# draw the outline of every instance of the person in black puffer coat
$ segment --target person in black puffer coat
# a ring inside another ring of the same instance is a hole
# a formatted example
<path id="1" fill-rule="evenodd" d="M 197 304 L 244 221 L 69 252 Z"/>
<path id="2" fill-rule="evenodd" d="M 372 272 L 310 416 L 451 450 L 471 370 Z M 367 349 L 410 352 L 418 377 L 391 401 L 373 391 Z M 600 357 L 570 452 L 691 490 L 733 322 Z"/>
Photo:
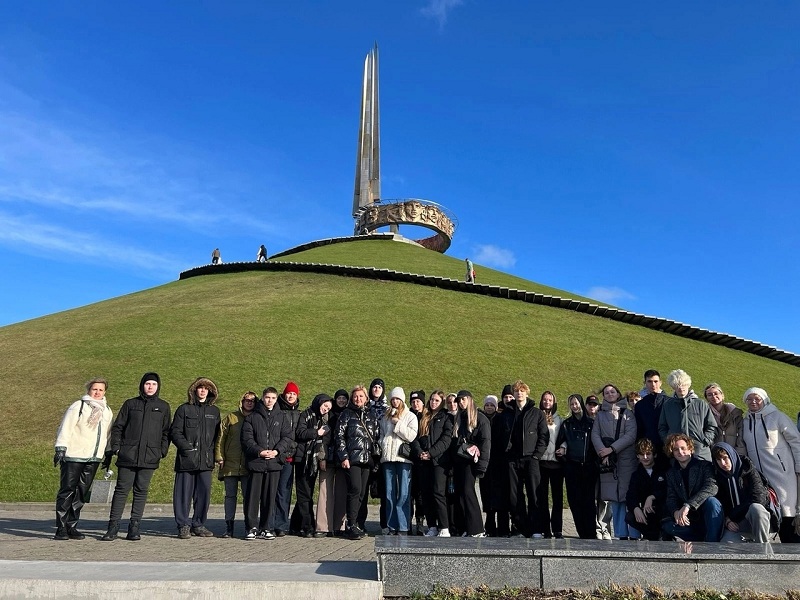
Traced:
<path id="1" fill-rule="evenodd" d="M 215 446 L 219 435 L 221 418 L 219 409 L 215 405 L 218 394 L 217 387 L 212 380 L 200 376 L 189 387 L 187 393 L 187 401 L 176 410 L 170 431 L 172 440 L 177 449 L 175 464 L 175 478 L 173 494 L 173 508 L 179 539 L 188 539 L 191 535 L 203 537 L 213 537 L 213 533 L 205 527 L 211 496 L 212 472 L 215 464 L 214 457 Z M 193 505 L 194 513 L 190 519 L 189 510 Z"/>
<path id="2" fill-rule="evenodd" d="M 380 508 L 379 512 L 380 526 L 384 532 L 388 531 L 388 523 L 387 504 L 385 490 L 385 479 L 383 469 L 377 464 L 370 475 L 368 485 L 369 494 L 365 495 L 358 515 L 358 526 L 364 530 L 368 507 L 368 496 L 380 499 Z M 385 384 L 383 379 L 375 377 L 372 381 L 368 390 L 368 410 L 371 416 L 379 423 L 389 407 L 389 403 L 385 393 Z M 376 442 L 380 441 L 376 438 Z"/>
<path id="3" fill-rule="evenodd" d="M 411 443 L 412 454 L 411 459 L 413 463 L 411 475 L 410 488 L 410 517 L 413 521 L 416 516 L 416 525 L 413 532 L 417 535 L 423 535 L 425 532 L 423 528 L 423 520 L 425 516 L 424 506 L 422 501 L 420 483 L 420 465 L 417 440 Z M 417 390 L 411 392 L 409 396 L 409 406 L 410 412 L 416 416 L 417 420 L 418 428 L 423 415 L 426 395 L 424 390 Z"/>
<path id="4" fill-rule="evenodd" d="M 346 507 L 347 485 L 344 471 L 340 467 L 335 446 L 335 434 L 339 417 L 349 404 L 349 393 L 343 389 L 338 389 L 335 394 L 333 407 L 329 415 L 328 425 L 330 429 L 322 438 L 322 449 L 325 458 L 318 460 L 319 474 L 319 494 L 316 515 L 316 537 L 340 535 L 344 532 Z"/>
<path id="5" fill-rule="evenodd" d="M 364 529 L 358 522 L 359 514 L 362 505 L 365 501 L 370 472 L 375 465 L 373 454 L 375 446 L 380 443 L 380 430 L 378 421 L 367 407 L 367 392 L 365 386 L 357 386 L 352 391 L 350 404 L 339 417 L 335 434 L 335 446 L 339 463 L 346 474 L 347 484 L 347 526 L 346 535 L 352 539 L 359 539 L 366 535 Z"/>
<path id="6" fill-rule="evenodd" d="M 714 459 L 715 473 L 718 489 L 716 496 L 722 506 L 725 515 L 722 542 L 741 542 L 745 539 L 764 544 L 768 542 L 771 530 L 777 533 L 778 525 L 776 520 L 771 523 L 771 515 L 768 506 L 768 493 L 760 474 L 748 457 L 739 455 L 729 443 L 719 442 L 712 447 L 712 458 Z"/>
<path id="7" fill-rule="evenodd" d="M 598 476 L 597 456 L 591 441 L 591 433 L 594 421 L 588 416 L 582 396 L 578 394 L 571 394 L 567 402 L 571 415 L 563 421 L 556 438 L 556 455 L 564 460 L 565 481 L 568 501 L 579 538 L 584 539 L 596 539 L 596 513 L 595 490 Z"/>
<path id="8" fill-rule="evenodd" d="M 419 482 L 426 520 L 429 528 L 425 535 L 431 537 L 450 537 L 450 526 L 446 500 L 447 472 L 451 468 L 450 449 L 452 441 L 452 432 L 454 421 L 444 408 L 444 392 L 435 389 L 430 395 L 419 426 L 419 434 L 412 445 L 419 462 Z"/>
<path id="9" fill-rule="evenodd" d="M 498 526 L 498 519 L 502 524 L 503 518 L 503 510 L 498 508 L 496 489 L 504 483 L 507 490 L 507 477 L 503 479 L 495 477 L 498 473 L 492 469 L 491 464 L 487 469 L 486 475 L 479 480 L 479 487 L 482 507 L 486 516 L 484 526 L 487 537 L 498 537 L 498 529 L 503 530 L 503 525 Z M 489 421 L 491 430 L 495 418 L 499 415 L 498 410 L 499 402 L 497 396 L 489 395 L 484 398 L 482 411 Z M 508 519 L 506 515 L 504 535 L 508 533 Z"/>
<path id="10" fill-rule="evenodd" d="M 262 400 L 250 415 L 246 417 L 241 429 L 241 439 L 249 470 L 248 497 L 245 504 L 247 533 L 246 539 L 251 540 L 260 537 L 264 539 L 275 539 L 275 532 L 269 529 L 270 523 L 274 522 L 275 502 L 281 471 L 293 448 L 294 438 L 290 417 L 277 404 L 277 389 L 268 386 L 262 394 Z"/>
<path id="11" fill-rule="evenodd" d="M 144 373 L 139 386 L 139 395 L 124 402 L 111 429 L 110 449 L 106 454 L 103 466 L 107 470 L 113 455 L 117 455 L 118 477 L 112 501 L 108 528 L 101 541 L 110 541 L 117 538 L 119 524 L 129 492 L 133 487 L 133 500 L 127 540 L 139 541 L 140 537 L 140 522 L 143 514 L 151 479 L 160 462 L 168 454 L 171 413 L 169 404 L 159 397 L 161 381 L 157 372 Z"/>
<path id="12" fill-rule="evenodd" d="M 456 493 L 459 497 L 465 520 L 465 532 L 468 537 L 485 537 L 483 521 L 475 487 L 476 479 L 484 476 L 489 465 L 491 445 L 491 431 L 489 422 L 485 415 L 477 410 L 472 394 L 466 390 L 460 390 L 457 395 L 460 411 L 453 432 L 452 458 L 453 462 L 453 476 Z M 467 455 L 462 455 L 462 449 Z"/>
<path id="13" fill-rule="evenodd" d="M 327 394 L 322 393 L 315 396 L 310 407 L 301 413 L 295 433 L 297 448 L 295 455 L 296 483 L 296 489 L 297 495 L 295 508 L 298 512 L 300 523 L 299 527 L 300 533 L 303 537 L 314 537 L 315 533 L 313 498 L 313 493 L 319 467 L 319 460 L 325 458 L 325 453 L 323 445 L 323 437 L 330 434 L 329 419 L 333 401 Z"/>
<path id="14" fill-rule="evenodd" d="M 278 404 L 280 408 L 291 420 L 293 442 L 281 472 L 276 499 L 276 506 L 274 514 L 274 521 L 270 524 L 269 529 L 274 531 L 277 537 L 282 537 L 288 531 L 294 534 L 299 534 L 300 524 L 300 515 L 296 505 L 290 519 L 290 509 L 295 476 L 295 468 L 294 464 L 298 451 L 295 439 L 295 434 L 300 415 L 299 406 L 299 388 L 295 382 L 289 380 L 282 394 L 278 396 Z"/>

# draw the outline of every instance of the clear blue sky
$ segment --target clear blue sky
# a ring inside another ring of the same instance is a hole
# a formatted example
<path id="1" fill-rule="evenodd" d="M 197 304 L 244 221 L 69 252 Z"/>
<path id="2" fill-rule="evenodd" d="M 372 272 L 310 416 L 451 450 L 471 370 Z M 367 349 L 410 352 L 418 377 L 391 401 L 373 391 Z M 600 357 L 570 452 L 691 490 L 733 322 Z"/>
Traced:
<path id="1" fill-rule="evenodd" d="M 380 48 L 383 197 L 424 197 L 448 206 L 460 222 L 449 254 L 642 313 L 670 318 L 800 352 L 798 239 L 800 171 L 800 2 L 541 2 L 470 0 L 160 2 L 34 1 L 0 3 L 0 241 L 4 266 L 0 326 L 170 282 L 184 269 L 208 262 L 216 245 L 226 261 L 253 260 L 259 243 L 267 243 L 270 254 L 315 239 L 349 234 L 363 57 L 376 40 Z"/>

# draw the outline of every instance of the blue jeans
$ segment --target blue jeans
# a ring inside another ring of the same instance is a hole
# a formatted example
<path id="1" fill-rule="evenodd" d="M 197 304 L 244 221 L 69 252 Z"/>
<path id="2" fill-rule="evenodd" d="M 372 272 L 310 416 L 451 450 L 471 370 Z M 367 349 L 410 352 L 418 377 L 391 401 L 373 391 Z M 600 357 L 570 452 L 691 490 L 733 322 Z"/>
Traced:
<path id="1" fill-rule="evenodd" d="M 391 529 L 406 532 L 410 531 L 410 488 L 411 464 L 400 462 L 386 462 L 381 465 L 384 472 L 387 508 L 387 526 Z"/>
<path id="2" fill-rule="evenodd" d="M 614 535 L 618 538 L 629 537 L 633 539 L 638 539 L 641 535 L 638 530 L 627 523 L 627 508 L 625 502 L 621 502 L 609 501 L 609 505 L 612 513 Z"/>
<path id="3" fill-rule="evenodd" d="M 282 531 L 286 532 L 290 529 L 289 510 L 291 504 L 294 475 L 293 463 L 287 463 L 283 465 L 280 474 L 275 501 L 275 509 L 272 521 L 268 526 L 271 531 Z"/>
<path id="4" fill-rule="evenodd" d="M 663 524 L 663 532 L 672 537 L 679 537 L 686 541 L 720 542 L 724 521 L 724 513 L 720 503 L 715 497 L 710 497 L 696 510 L 690 508 L 689 515 L 690 526 L 686 527 L 677 525 L 671 515 L 668 521 Z"/>

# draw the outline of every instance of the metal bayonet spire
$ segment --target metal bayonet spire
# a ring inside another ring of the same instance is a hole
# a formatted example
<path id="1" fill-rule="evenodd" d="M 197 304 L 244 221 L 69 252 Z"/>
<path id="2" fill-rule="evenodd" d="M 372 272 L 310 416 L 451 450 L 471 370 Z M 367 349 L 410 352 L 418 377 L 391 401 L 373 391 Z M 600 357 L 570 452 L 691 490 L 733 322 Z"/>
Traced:
<path id="1" fill-rule="evenodd" d="M 365 208 L 373 204 L 380 199 L 380 140 L 379 117 L 378 56 L 377 41 L 365 58 L 362 88 L 361 108 L 355 178 L 353 208 L 353 217 L 357 218 Z"/>

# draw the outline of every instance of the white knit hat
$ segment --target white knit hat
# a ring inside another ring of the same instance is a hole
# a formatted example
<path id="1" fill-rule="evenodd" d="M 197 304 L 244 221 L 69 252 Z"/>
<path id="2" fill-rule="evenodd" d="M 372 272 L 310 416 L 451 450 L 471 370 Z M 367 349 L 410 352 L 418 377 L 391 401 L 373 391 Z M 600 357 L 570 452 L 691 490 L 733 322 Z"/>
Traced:
<path id="1" fill-rule="evenodd" d="M 389 400 L 396 398 L 400 399 L 404 404 L 406 400 L 405 392 L 402 387 L 396 387 L 391 390 L 391 392 L 389 396 Z"/>

